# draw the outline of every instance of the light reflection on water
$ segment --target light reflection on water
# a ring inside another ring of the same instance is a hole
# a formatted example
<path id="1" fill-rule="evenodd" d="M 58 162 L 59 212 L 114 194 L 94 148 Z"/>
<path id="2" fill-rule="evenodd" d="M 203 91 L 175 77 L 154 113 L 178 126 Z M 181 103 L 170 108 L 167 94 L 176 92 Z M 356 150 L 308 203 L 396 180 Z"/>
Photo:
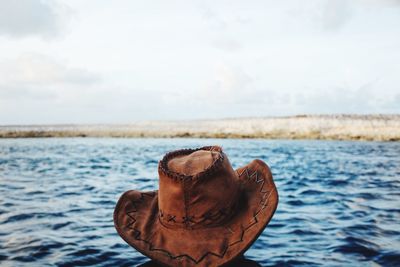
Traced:
<path id="1" fill-rule="evenodd" d="M 400 266 L 400 143 L 313 141 L 192 139 L 151 139 L 73 138 L 68 139 L 1 139 L 0 144 L 0 261 L 2 266 L 73 266 L 82 265 L 119 266 L 123 265 L 134 266 L 146 262 L 146 258 L 128 246 L 117 234 L 113 226 L 112 216 L 115 204 L 120 194 L 130 189 L 153 190 L 158 188 L 157 169 L 158 160 L 168 151 L 182 148 L 221 144 L 235 169 L 246 164 L 256 157 L 270 164 L 280 196 L 279 208 L 265 231 L 245 255 L 263 266 L 283 265 L 290 266 L 306 265 L 359 266 L 375 264 L 386 266 Z"/>

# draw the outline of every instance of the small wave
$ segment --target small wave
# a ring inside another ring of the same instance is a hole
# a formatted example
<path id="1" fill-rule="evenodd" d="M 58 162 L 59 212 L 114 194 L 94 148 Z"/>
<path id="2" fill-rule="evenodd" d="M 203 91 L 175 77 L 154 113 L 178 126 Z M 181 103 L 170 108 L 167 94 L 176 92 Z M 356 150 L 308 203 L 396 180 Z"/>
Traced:
<path id="1" fill-rule="evenodd" d="M 349 184 L 349 181 L 345 180 L 333 179 L 335 180 L 329 180 L 327 183 L 327 185 L 332 186 L 345 186 Z"/>
<path id="2" fill-rule="evenodd" d="M 17 214 L 19 215 L 15 215 L 8 217 L 9 218 L 2 223 L 7 223 L 19 221 L 31 219 L 31 218 L 35 217 L 35 214 Z"/>
<path id="3" fill-rule="evenodd" d="M 334 252 L 338 252 L 344 254 L 358 254 L 363 256 L 367 259 L 370 259 L 379 254 L 379 246 L 367 240 L 353 237 L 347 237 L 345 240 L 346 243 L 342 245 L 338 246 L 334 248 L 333 249 Z"/>
<path id="4" fill-rule="evenodd" d="M 47 193 L 45 191 L 37 190 L 35 191 L 26 192 L 27 195 L 35 195 Z"/>
<path id="5" fill-rule="evenodd" d="M 94 200 L 88 201 L 88 203 L 97 205 L 102 206 L 112 206 L 110 205 L 114 206 L 116 203 L 116 201 L 109 200 L 105 200 L 103 199 L 101 200 Z"/>
<path id="6" fill-rule="evenodd" d="M 355 197 L 360 198 L 367 200 L 373 200 L 381 198 L 381 195 L 380 194 L 372 193 L 366 193 L 362 192 L 364 193 L 359 193 L 355 195 Z"/>
<path id="7" fill-rule="evenodd" d="M 307 196 L 314 195 L 319 195 L 323 194 L 323 192 L 318 190 L 308 189 L 303 191 L 299 194 L 301 195 L 305 195 Z"/>
<path id="8" fill-rule="evenodd" d="M 302 229 L 298 229 L 291 231 L 287 234 L 299 235 L 297 236 L 312 235 L 321 235 L 322 233 L 310 230 Z"/>
<path id="9" fill-rule="evenodd" d="M 103 169 L 107 170 L 112 168 L 110 166 L 102 165 L 91 165 L 90 168 L 95 170 L 98 169 Z"/>
<path id="10" fill-rule="evenodd" d="M 92 255 L 97 254 L 101 252 L 101 250 L 92 248 L 84 248 L 86 249 L 82 249 L 69 254 L 67 255 L 74 256 L 81 256 Z"/>
<path id="11" fill-rule="evenodd" d="M 400 253 L 395 251 L 388 251 L 379 255 L 375 258 L 375 261 L 383 266 L 391 266 L 396 267 L 400 266 Z"/>
<path id="12" fill-rule="evenodd" d="M 61 217 L 65 217 L 66 216 L 62 213 L 26 213 L 22 214 L 19 214 L 8 217 L 3 223 L 7 223 L 16 222 L 27 220 L 34 218 L 40 219 L 41 218 Z"/>
<path id="13" fill-rule="evenodd" d="M 274 261 L 273 266 L 283 266 L 287 267 L 294 266 L 320 266 L 323 264 L 319 264 L 315 262 L 309 261 L 303 260 L 305 261 L 297 260 L 276 260 L 278 261 Z"/>
<path id="14" fill-rule="evenodd" d="M 68 254 L 68 256 L 73 258 L 73 259 L 69 261 L 65 261 L 56 265 L 61 266 L 89 266 L 101 264 L 105 264 L 103 263 L 108 261 L 110 266 L 118 266 L 120 265 L 115 265 L 110 262 L 113 257 L 119 256 L 119 253 L 111 251 L 105 252 L 103 252 L 100 250 L 92 248 L 84 248 L 86 249 L 79 250 L 75 252 Z"/>
<path id="15" fill-rule="evenodd" d="M 289 200 L 291 201 L 287 201 L 287 205 L 288 204 L 292 206 L 303 206 L 306 204 L 301 200 Z"/>
<path id="16" fill-rule="evenodd" d="M 81 193 L 76 191 L 73 191 L 69 192 L 61 192 L 55 196 L 60 197 L 76 196 L 80 196 L 81 194 Z"/>
<path id="17" fill-rule="evenodd" d="M 53 227 L 50 227 L 54 230 L 57 230 L 61 228 L 65 227 L 73 223 L 71 222 L 67 222 L 63 223 L 58 223 L 51 226 Z"/>

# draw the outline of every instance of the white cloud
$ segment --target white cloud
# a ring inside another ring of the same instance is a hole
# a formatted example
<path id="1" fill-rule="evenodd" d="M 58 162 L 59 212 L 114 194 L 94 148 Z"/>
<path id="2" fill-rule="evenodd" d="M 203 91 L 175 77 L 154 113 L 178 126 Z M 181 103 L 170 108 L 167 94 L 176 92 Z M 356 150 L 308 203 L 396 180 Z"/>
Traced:
<path id="1" fill-rule="evenodd" d="M 239 42 L 233 39 L 227 38 L 220 38 L 213 41 L 213 45 L 217 48 L 225 51 L 234 52 L 239 50 L 242 49 L 242 44 Z"/>
<path id="2" fill-rule="evenodd" d="M 5 74 L 0 80 L 1 82 L 18 83 L 43 84 L 56 83 L 67 84 L 71 83 L 82 84 L 90 84 L 99 80 L 99 76 L 91 73 L 84 69 L 78 68 L 70 67 L 50 57 L 43 54 L 33 53 L 25 53 L 14 59 L 9 59 L 0 61 L 0 69 L 1 73 Z"/>
<path id="3" fill-rule="evenodd" d="M 27 98 L 54 97 L 64 89 L 69 87 L 78 88 L 86 87 L 99 82 L 101 78 L 99 74 L 91 73 L 90 71 L 80 68 L 70 67 L 42 54 L 30 53 L 22 55 L 15 59 L 0 60 L 0 98 Z"/>
<path id="4" fill-rule="evenodd" d="M 326 1 L 321 8 L 317 11 L 315 15 L 315 19 L 320 21 L 324 30 L 337 30 L 344 26 L 351 18 L 353 14 L 351 3 L 347 0 L 337 0 L 333 1 Z"/>
<path id="5" fill-rule="evenodd" d="M 70 18 L 71 14 L 71 9 L 64 5 L 52 0 L 19 0 L 15 1 L 11 0 L 0 0 L 0 35 L 4 35 L 12 37 L 17 37 L 35 36 L 35 35 L 46 38 L 51 38 L 59 35 L 60 31 L 62 31 L 65 25 Z"/>
<path id="6" fill-rule="evenodd" d="M 112 2 L 104 0 L 14 1 L 4 2 L 0 2 L 0 123 L 117 122 L 152 119 L 180 119 L 282 115 L 301 113 L 341 113 L 346 112 L 369 113 L 388 113 L 400 112 L 398 101 L 400 93 L 400 49 L 400 1 L 366 0 L 254 1 L 250 4 L 239 1 L 187 1 L 167 3 L 163 1 L 142 2 L 130 1 Z M 68 34 L 61 38 L 48 39 L 62 33 L 68 23 Z M 69 9 L 74 10 L 76 19 L 70 20 Z M 14 5 L 7 14 L 5 5 Z M 15 9 L 16 5 L 25 6 L 25 10 Z M 18 19 L 13 20 L 11 13 Z"/>

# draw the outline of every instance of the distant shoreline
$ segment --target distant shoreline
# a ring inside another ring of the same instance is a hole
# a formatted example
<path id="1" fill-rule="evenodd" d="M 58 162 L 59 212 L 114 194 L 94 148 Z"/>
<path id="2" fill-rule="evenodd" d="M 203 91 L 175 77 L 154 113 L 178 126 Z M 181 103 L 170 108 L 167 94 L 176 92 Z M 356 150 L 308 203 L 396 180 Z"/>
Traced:
<path id="1" fill-rule="evenodd" d="M 386 141 L 400 141 L 400 115 L 299 115 L 288 117 L 242 118 L 232 119 L 199 120 L 185 121 L 147 121 L 128 124 L 101 124 L 81 125 L 77 124 L 65 125 L 32 125 L 0 126 L 0 138 L 30 138 L 53 137 L 107 137 L 146 138 L 156 137 L 161 138 L 177 138 L 181 137 L 194 138 L 249 138 L 282 139 L 343 140 Z"/>

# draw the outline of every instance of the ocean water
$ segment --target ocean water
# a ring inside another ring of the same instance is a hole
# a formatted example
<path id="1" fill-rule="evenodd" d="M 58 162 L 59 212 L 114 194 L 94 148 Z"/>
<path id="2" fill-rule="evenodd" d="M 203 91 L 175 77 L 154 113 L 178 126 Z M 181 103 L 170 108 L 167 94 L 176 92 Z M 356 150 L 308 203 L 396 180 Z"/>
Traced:
<path id="1" fill-rule="evenodd" d="M 266 161 L 271 168 L 280 196 L 278 208 L 272 220 L 259 238 L 245 254 L 247 258 L 257 262 L 260 266 L 400 266 L 400 143 L 314 141 L 192 139 L 151 139 L 73 138 L 69 139 L 0 139 L 0 266 L 137 266 L 149 260 L 127 245 L 118 235 L 113 225 L 113 211 L 117 200 L 122 193 L 130 189 L 145 190 L 154 190 L 158 188 L 157 167 L 158 162 L 166 152 L 176 149 L 218 144 L 222 145 L 234 167 L 241 167 L 256 158 Z"/>

